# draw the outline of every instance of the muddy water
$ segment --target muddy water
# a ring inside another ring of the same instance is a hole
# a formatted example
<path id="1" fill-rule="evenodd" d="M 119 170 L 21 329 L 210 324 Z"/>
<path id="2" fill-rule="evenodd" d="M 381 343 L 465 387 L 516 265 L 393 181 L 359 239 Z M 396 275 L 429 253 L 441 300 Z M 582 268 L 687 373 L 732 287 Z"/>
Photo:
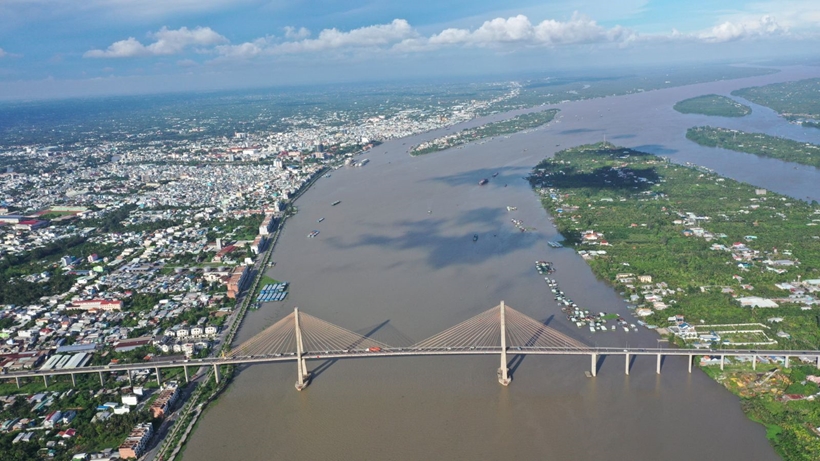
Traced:
<path id="1" fill-rule="evenodd" d="M 818 195 L 816 188 L 795 186 L 802 178 L 820 184 L 818 170 L 787 165 L 772 179 L 772 163 L 752 156 L 698 148 L 683 138 L 687 127 L 702 124 L 743 127 L 741 120 L 684 116 L 669 109 L 679 99 L 762 83 L 815 76 L 820 70 L 797 68 L 771 76 L 677 88 L 644 94 L 564 104 L 559 120 L 544 129 L 417 158 L 406 156 L 406 150 L 419 139 L 434 137 L 436 133 L 388 142 L 366 155 L 371 161 L 365 168 L 341 169 L 316 184 L 298 202 L 299 214 L 288 222 L 272 259 L 278 262 L 269 275 L 292 283 L 289 299 L 250 313 L 237 338 L 241 342 L 290 312 L 294 306 L 330 322 L 398 346 L 421 340 L 504 301 L 511 307 L 591 344 L 655 347 L 657 336 L 648 331 L 590 333 L 566 322 L 532 263 L 538 258 L 553 261 L 559 269 L 553 276 L 579 305 L 598 311 L 628 313 L 618 294 L 596 279 L 584 262 L 569 249 L 551 249 L 545 244 L 558 236 L 524 178 L 535 163 L 560 148 L 603 139 L 632 147 L 643 146 L 682 162 L 695 161 L 733 177 L 801 197 Z M 244 369 L 201 422 L 186 451 L 185 460 L 320 459 L 416 460 L 421 459 L 491 459 L 604 460 L 627 459 L 689 460 L 694 459 L 758 460 L 777 459 L 765 438 L 764 428 L 744 418 L 738 400 L 699 371 L 689 374 L 684 359 L 668 358 L 656 376 L 654 358 L 636 358 L 627 377 L 622 358 L 607 358 L 601 364 L 597 379 L 585 378 L 589 358 L 528 357 L 512 359 L 513 384 L 506 389 L 496 382 L 497 357 L 434 357 L 365 359 L 309 364 L 316 376 L 307 391 L 295 392 L 295 365 L 257 365 Z M 750 119 L 750 130 L 777 133 L 794 128 L 772 114 L 761 113 Z M 513 217 L 538 230 L 521 234 L 509 220 Z M 314 228 L 321 232 L 314 240 L 305 237 Z M 756 176 L 758 168 L 767 168 L 769 175 Z M 492 178 L 486 186 L 476 185 L 481 178 Z M 816 140 L 819 130 L 804 135 Z M 508 213 L 506 205 L 519 207 Z"/>

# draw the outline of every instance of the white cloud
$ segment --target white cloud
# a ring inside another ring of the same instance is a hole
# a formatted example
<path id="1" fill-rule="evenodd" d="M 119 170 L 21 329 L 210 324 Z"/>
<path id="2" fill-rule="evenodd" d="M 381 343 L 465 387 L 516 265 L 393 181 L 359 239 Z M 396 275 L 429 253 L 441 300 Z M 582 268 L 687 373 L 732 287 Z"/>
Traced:
<path id="1" fill-rule="evenodd" d="M 535 25 L 524 15 L 507 18 L 496 18 L 485 22 L 478 28 L 472 31 L 465 29 L 450 28 L 430 37 L 428 41 L 430 45 L 474 45 L 483 46 L 507 44 L 515 44 L 549 46 L 596 43 L 617 42 L 626 40 L 636 34 L 630 30 L 618 27 L 607 29 L 599 25 L 593 20 L 585 16 L 575 13 L 569 21 L 564 22 L 553 20 L 545 20 Z"/>
<path id="2" fill-rule="evenodd" d="M 311 52 L 352 47 L 384 47 L 418 35 L 418 34 L 405 19 L 395 19 L 390 23 L 363 27 L 344 32 L 338 30 L 334 28 L 322 30 L 316 39 L 305 39 L 281 43 L 273 46 L 270 51 L 274 53 L 288 53 Z"/>
<path id="3" fill-rule="evenodd" d="M 772 16 L 766 15 L 758 19 L 741 22 L 733 22 L 727 21 L 712 28 L 706 31 L 695 34 L 696 38 L 705 42 L 712 43 L 719 43 L 733 41 L 748 38 L 777 35 L 785 32 L 784 28 L 780 26 Z"/>
<path id="4" fill-rule="evenodd" d="M 293 40 L 299 40 L 304 39 L 310 36 L 310 31 L 304 27 L 297 29 L 291 26 L 287 26 L 284 28 L 285 32 L 285 38 Z"/>
<path id="5" fill-rule="evenodd" d="M 164 27 L 157 32 L 148 35 L 156 41 L 148 45 L 144 45 L 133 37 L 115 42 L 105 50 L 96 49 L 87 51 L 83 56 L 89 58 L 113 58 L 168 55 L 177 54 L 190 46 L 212 46 L 227 42 L 228 40 L 208 27 L 200 27 L 190 30 L 185 27 L 175 30 L 171 30 Z"/>
<path id="6" fill-rule="evenodd" d="M 193 47 L 196 51 L 217 54 L 217 60 L 234 59 L 249 59 L 261 56 L 313 53 L 361 49 L 400 52 L 423 52 L 445 47 L 480 47 L 510 49 L 533 47 L 551 47 L 599 44 L 626 46 L 636 42 L 693 41 L 716 43 L 781 34 L 787 31 L 772 16 L 767 15 L 754 19 L 726 21 L 707 30 L 691 33 L 682 33 L 674 29 L 670 34 L 640 34 L 630 29 L 618 26 L 608 28 L 600 25 L 595 20 L 575 12 L 568 21 L 550 19 L 534 24 L 524 15 L 488 20 L 475 29 L 448 28 L 428 36 L 421 35 L 405 19 L 394 19 L 391 23 L 367 26 L 343 32 L 335 28 L 322 30 L 315 38 L 310 38 L 311 32 L 305 28 L 284 27 L 284 37 L 267 36 L 239 44 L 232 44 L 223 36 L 208 27 L 169 29 L 165 27 L 148 35 L 152 42 L 146 45 L 132 37 L 112 43 L 107 49 L 88 50 L 83 56 L 90 58 L 109 58 L 174 55 Z"/>
<path id="7" fill-rule="evenodd" d="M 4 57 L 8 55 L 8 53 L 1 48 L 0 49 L 0 58 Z"/>
<path id="8" fill-rule="evenodd" d="M 260 38 L 251 42 L 247 42 L 236 45 L 222 45 L 215 47 L 215 51 L 220 55 L 220 57 L 232 59 L 249 59 L 264 53 L 268 47 L 268 38 Z"/>

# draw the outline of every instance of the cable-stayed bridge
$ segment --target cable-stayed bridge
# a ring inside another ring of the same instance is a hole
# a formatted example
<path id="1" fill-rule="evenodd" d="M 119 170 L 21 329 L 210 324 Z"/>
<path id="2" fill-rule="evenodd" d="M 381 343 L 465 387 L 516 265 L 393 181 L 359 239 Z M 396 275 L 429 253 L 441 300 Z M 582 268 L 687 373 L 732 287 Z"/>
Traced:
<path id="1" fill-rule="evenodd" d="M 511 383 L 507 355 L 589 355 L 591 362 L 590 377 L 597 376 L 599 356 L 625 356 L 625 373 L 630 374 L 630 357 L 648 355 L 657 356 L 656 373 L 660 373 L 663 356 L 688 356 L 688 369 L 691 374 L 694 357 L 700 355 L 720 356 L 720 365 L 723 370 L 725 357 L 749 357 L 754 368 L 760 356 L 784 356 L 787 368 L 791 357 L 811 357 L 820 369 L 820 351 L 812 350 L 800 351 L 796 350 L 780 351 L 725 350 L 705 351 L 686 349 L 600 347 L 589 346 L 511 308 L 502 301 L 498 305 L 427 339 L 406 347 L 395 347 L 335 325 L 295 309 L 292 313 L 221 356 L 180 361 L 150 362 L 54 370 L 19 371 L 4 374 L 0 379 L 15 379 L 19 387 L 22 378 L 42 377 L 47 387 L 49 377 L 70 375 L 73 383 L 76 374 L 99 373 L 102 385 L 104 373 L 151 369 L 156 370 L 157 382 L 161 381 L 161 369 L 182 367 L 187 381 L 190 367 L 213 366 L 215 378 L 219 381 L 219 366 L 279 362 L 297 362 L 296 388 L 301 391 L 309 384 L 311 376 L 306 363 L 310 360 L 379 357 L 451 355 L 499 355 L 498 381 L 505 386 Z"/>

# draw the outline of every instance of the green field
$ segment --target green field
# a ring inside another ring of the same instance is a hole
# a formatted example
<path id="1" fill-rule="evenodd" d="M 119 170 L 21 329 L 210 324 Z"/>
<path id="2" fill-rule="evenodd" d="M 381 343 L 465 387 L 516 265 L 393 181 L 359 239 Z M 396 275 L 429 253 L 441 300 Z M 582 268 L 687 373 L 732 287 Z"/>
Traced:
<path id="1" fill-rule="evenodd" d="M 732 95 L 741 97 L 758 104 L 771 108 L 789 120 L 801 123 L 805 126 L 820 128 L 820 124 L 816 123 L 820 120 L 820 79 L 809 79 L 799 81 L 774 84 L 757 87 L 746 88 L 734 91 Z"/>
<path id="2" fill-rule="evenodd" d="M 741 117 L 751 113 L 751 108 L 745 105 L 739 103 L 730 98 L 723 96 L 714 94 L 710 94 L 680 101 L 673 106 L 674 110 L 686 114 L 699 114 L 711 116 L 736 117 Z"/>
<path id="3" fill-rule="evenodd" d="M 423 155 L 459 146 L 471 142 L 495 136 L 507 135 L 541 126 L 553 120 L 558 112 L 557 108 L 545 111 L 523 114 L 510 119 L 491 123 L 473 128 L 467 128 L 456 133 L 440 137 L 420 144 L 411 148 L 410 154 L 414 156 Z"/>
<path id="4" fill-rule="evenodd" d="M 820 168 L 820 145 L 794 141 L 789 139 L 771 136 L 760 133 L 751 133 L 707 126 L 690 128 L 687 132 L 686 138 L 706 147 L 717 147 L 797 163 L 813 166 Z"/>

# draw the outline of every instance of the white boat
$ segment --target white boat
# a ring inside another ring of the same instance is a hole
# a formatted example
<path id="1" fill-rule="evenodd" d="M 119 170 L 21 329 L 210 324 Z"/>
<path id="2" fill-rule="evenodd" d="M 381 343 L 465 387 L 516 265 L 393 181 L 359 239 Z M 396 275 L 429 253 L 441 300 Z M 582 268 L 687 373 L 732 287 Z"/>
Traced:
<path id="1" fill-rule="evenodd" d="M 590 325 L 589 328 L 591 332 L 595 332 L 596 330 L 595 331 L 595 327 L 594 325 Z"/>
<path id="2" fill-rule="evenodd" d="M 623 326 L 623 328 L 625 332 L 629 332 L 629 328 L 625 326 Z"/>

